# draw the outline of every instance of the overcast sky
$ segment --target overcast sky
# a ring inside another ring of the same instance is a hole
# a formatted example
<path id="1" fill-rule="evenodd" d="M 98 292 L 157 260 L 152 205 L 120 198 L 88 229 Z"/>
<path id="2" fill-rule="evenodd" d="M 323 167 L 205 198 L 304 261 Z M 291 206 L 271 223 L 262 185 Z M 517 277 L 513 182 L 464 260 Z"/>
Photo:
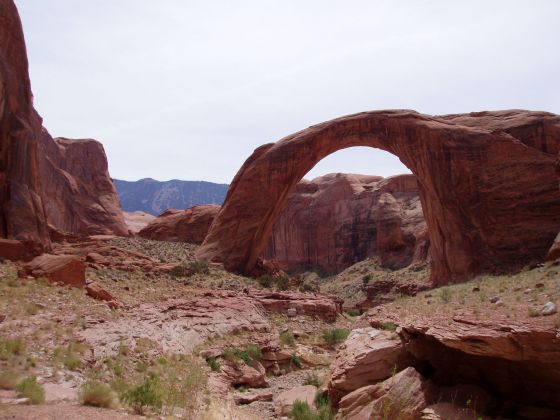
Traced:
<path id="1" fill-rule="evenodd" d="M 295 0 L 214 1 L 210 0 L 16 0 L 23 21 L 36 106 L 52 136 L 97 138 L 105 145 L 112 177 L 129 180 L 142 178 L 204 180 L 228 183 L 251 152 L 261 144 L 271 142 L 316 123 L 350 113 L 374 109 L 407 108 L 430 114 L 440 114 L 511 108 L 522 108 L 560 113 L 560 0 L 453 1 Z M 350 148 L 327 157 L 313 169 L 308 178 L 332 172 L 351 172 L 386 176 L 408 171 L 394 156 L 371 148 Z"/>

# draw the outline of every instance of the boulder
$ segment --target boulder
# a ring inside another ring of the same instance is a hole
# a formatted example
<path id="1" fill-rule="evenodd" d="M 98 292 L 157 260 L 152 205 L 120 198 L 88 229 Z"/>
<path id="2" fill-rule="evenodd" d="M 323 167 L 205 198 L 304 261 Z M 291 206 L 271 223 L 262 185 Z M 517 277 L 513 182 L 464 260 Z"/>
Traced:
<path id="1" fill-rule="evenodd" d="M 273 401 L 273 393 L 262 393 L 258 394 L 254 393 L 245 393 L 243 394 L 235 394 L 234 399 L 235 403 L 239 405 L 246 404 L 250 404 L 257 401 Z"/>
<path id="2" fill-rule="evenodd" d="M 377 257 L 383 267 L 398 269 L 426 259 L 428 244 L 416 178 L 412 175 L 402 175 L 385 179 L 377 176 L 335 173 L 323 176 L 309 181 L 304 179 L 295 186 L 272 230 L 272 234 L 263 254 L 263 258 L 277 260 L 281 269 L 288 271 L 317 269 L 330 274 L 337 273 L 363 259 Z"/>
<path id="3" fill-rule="evenodd" d="M 35 258 L 23 266 L 19 273 L 20 277 L 31 276 L 36 278 L 43 277 L 53 282 L 76 287 L 85 287 L 85 265 L 82 258 L 72 255 L 58 255 L 44 254 Z"/>
<path id="4" fill-rule="evenodd" d="M 86 292 L 87 294 L 95 299 L 109 302 L 111 301 L 115 301 L 115 298 L 97 282 L 91 282 L 85 286 Z"/>
<path id="5" fill-rule="evenodd" d="M 169 209 L 153 220 L 146 226 L 138 232 L 139 236 L 148 239 L 164 241 L 185 242 L 196 244 L 201 244 L 220 209 L 219 205 L 200 205 L 184 210 Z"/>
<path id="6" fill-rule="evenodd" d="M 4 239 L 0 238 L 0 257 L 13 261 L 23 260 L 26 253 L 24 244 L 21 241 Z"/>
<path id="7" fill-rule="evenodd" d="M 242 362 L 237 363 L 235 362 L 229 362 L 222 365 L 220 376 L 232 386 L 241 386 L 241 385 L 253 388 L 265 387 L 268 385 L 266 380 L 265 369 L 256 361 L 256 367 L 250 366 Z"/>
<path id="8" fill-rule="evenodd" d="M 430 116 L 407 110 L 387 110 L 357 113 L 315 125 L 280 140 L 257 148 L 240 169 L 231 184 L 225 201 L 204 242 L 197 252 L 197 258 L 223 263 L 227 270 L 250 273 L 264 250 L 289 196 L 303 176 L 323 158 L 341 149 L 356 146 L 376 147 L 394 154 L 412 171 L 416 177 L 430 244 L 432 282 L 436 284 L 463 280 L 483 272 L 514 271 L 531 262 L 543 260 L 560 227 L 560 197 L 554 165 L 560 145 L 560 116 L 544 112 L 512 110 L 441 116 Z M 400 237 L 393 232 L 395 224 L 392 200 L 384 200 L 390 214 L 387 237 L 398 246 Z"/>
<path id="9" fill-rule="evenodd" d="M 404 368 L 409 361 L 400 339 L 396 333 L 388 331 L 382 331 L 372 328 L 362 328 L 353 330 L 342 346 L 338 350 L 335 360 L 332 365 L 332 371 L 328 386 L 328 392 L 331 402 L 336 405 L 343 396 L 359 388 L 384 380 Z"/>
<path id="10" fill-rule="evenodd" d="M 339 416 L 347 420 L 359 420 L 379 418 L 410 420 L 417 420 L 423 411 L 433 398 L 433 386 L 429 380 L 425 380 L 414 368 L 409 367 L 383 382 L 373 385 L 369 385 L 356 390 L 342 398 L 339 405 Z"/>
<path id="11" fill-rule="evenodd" d="M 299 386 L 283 392 L 278 395 L 274 401 L 276 414 L 280 416 L 288 415 L 292 409 L 294 402 L 297 401 L 306 402 L 311 407 L 313 407 L 317 391 L 317 387 L 310 385 L 305 385 L 303 386 Z"/>

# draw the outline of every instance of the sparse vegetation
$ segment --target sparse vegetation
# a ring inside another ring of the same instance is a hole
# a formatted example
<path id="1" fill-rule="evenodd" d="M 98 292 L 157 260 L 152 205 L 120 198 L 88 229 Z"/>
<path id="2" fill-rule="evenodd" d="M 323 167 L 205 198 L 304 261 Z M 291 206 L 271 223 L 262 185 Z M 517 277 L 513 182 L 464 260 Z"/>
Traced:
<path id="1" fill-rule="evenodd" d="M 35 405 L 44 403 L 45 399 L 45 393 L 43 388 L 37 381 L 35 376 L 30 376 L 25 378 L 17 384 L 15 388 L 18 393 L 18 396 L 24 398 L 29 398 L 30 404 L 35 404 Z"/>
<path id="2" fill-rule="evenodd" d="M 442 302 L 447 303 L 449 303 L 452 299 L 452 292 L 450 288 L 448 287 L 444 287 L 439 290 L 439 296 Z"/>
<path id="3" fill-rule="evenodd" d="M 307 374 L 304 380 L 304 385 L 312 385 L 317 387 L 318 389 L 320 385 L 320 383 L 319 379 L 316 373 L 312 372 L 313 373 L 307 373 Z"/>
<path id="4" fill-rule="evenodd" d="M 106 408 L 114 408 L 118 405 L 118 400 L 116 395 L 109 385 L 100 382 L 92 381 L 86 381 L 79 390 L 79 399 L 81 404 L 91 406 Z"/>
<path id="5" fill-rule="evenodd" d="M 350 308 L 350 309 L 345 310 L 345 313 L 350 316 L 352 317 L 356 317 L 361 315 L 361 311 L 358 309 L 354 308 Z"/>
<path id="6" fill-rule="evenodd" d="M 291 363 L 298 368 L 301 368 L 302 366 L 301 360 L 297 354 L 293 353 L 292 352 L 291 359 Z"/>
<path id="7" fill-rule="evenodd" d="M 163 404 L 163 393 L 158 378 L 154 376 L 147 376 L 141 383 L 137 384 L 125 393 L 124 400 L 129 403 L 136 413 L 141 414 L 145 413 L 146 408 L 160 409 Z"/>
<path id="8" fill-rule="evenodd" d="M 293 334 L 291 332 L 287 331 L 282 331 L 284 332 L 280 332 L 279 337 L 280 342 L 283 346 L 287 346 L 291 347 L 294 346 L 295 342 L 295 338 Z"/>
<path id="9" fill-rule="evenodd" d="M 262 355 L 261 351 L 259 347 L 253 344 L 247 344 L 243 349 L 235 348 L 226 348 L 223 353 L 222 357 L 227 360 L 234 362 L 238 360 L 241 360 L 250 366 L 253 362 L 253 359 L 257 361 L 261 359 Z"/>
<path id="10" fill-rule="evenodd" d="M 283 291 L 289 289 L 289 276 L 283 272 L 281 275 L 276 276 L 272 276 L 268 274 L 264 274 L 259 277 L 258 280 L 259 285 L 264 288 L 271 288 L 273 287 L 279 290 Z"/>
<path id="11" fill-rule="evenodd" d="M 18 338 L 12 339 L 0 339 L 0 360 L 7 360 L 14 356 L 20 356 L 25 354 L 26 348 L 25 344 L 22 339 Z"/>
<path id="12" fill-rule="evenodd" d="M 194 273 L 209 274 L 210 272 L 209 266 L 207 262 L 198 260 L 196 260 L 189 263 L 188 267 L 192 273 Z"/>
<path id="13" fill-rule="evenodd" d="M 307 402 L 296 400 L 293 405 L 291 410 L 289 414 L 289 417 L 294 420 L 330 420 L 334 418 L 332 411 L 329 405 L 324 405 L 315 409 L 311 408 Z"/>
<path id="14" fill-rule="evenodd" d="M 379 329 L 389 331 L 395 331 L 397 327 L 397 324 L 393 323 L 395 322 L 388 322 L 382 323 L 379 327 Z"/>
<path id="15" fill-rule="evenodd" d="M 18 373 L 11 370 L 2 370 L 0 373 L 0 389 L 13 390 L 20 381 L 20 376 Z"/>
<path id="16" fill-rule="evenodd" d="M 348 329 L 337 328 L 332 329 L 327 329 L 323 330 L 322 335 L 324 342 L 329 345 L 332 346 L 344 341 L 348 337 L 349 333 Z"/>
<path id="17" fill-rule="evenodd" d="M 210 357 L 212 358 L 208 358 L 206 361 L 211 370 L 215 372 L 220 372 L 221 370 L 220 364 L 216 358 Z"/>
<path id="18" fill-rule="evenodd" d="M 362 282 L 364 286 L 368 284 L 371 280 L 372 279 L 372 275 L 371 274 L 367 274 L 362 277 Z"/>

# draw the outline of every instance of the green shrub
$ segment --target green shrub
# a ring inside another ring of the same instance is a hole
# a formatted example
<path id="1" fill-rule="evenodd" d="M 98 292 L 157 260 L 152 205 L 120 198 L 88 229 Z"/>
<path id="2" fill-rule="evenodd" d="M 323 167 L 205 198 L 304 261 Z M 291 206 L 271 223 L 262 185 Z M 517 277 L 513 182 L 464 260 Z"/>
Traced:
<path id="1" fill-rule="evenodd" d="M 109 385 L 103 383 L 92 381 L 87 381 L 81 386 L 79 393 L 79 399 L 82 405 L 106 408 L 115 408 L 118 403 L 117 397 Z"/>
<path id="2" fill-rule="evenodd" d="M 295 344 L 295 340 L 294 336 L 291 332 L 287 331 L 285 331 L 280 333 L 279 338 L 280 339 L 280 343 L 285 346 L 292 346 Z"/>
<path id="3" fill-rule="evenodd" d="M 295 400 L 291 410 L 289 414 L 289 417 L 295 420 L 331 420 L 333 417 L 332 411 L 328 405 L 322 406 L 315 410 L 308 405 L 307 402 L 303 402 L 299 400 Z"/>
<path id="4" fill-rule="evenodd" d="M 10 390 L 14 389 L 20 380 L 20 375 L 13 371 L 9 370 L 4 370 L 0 371 L 0 389 L 3 389 Z"/>
<path id="5" fill-rule="evenodd" d="M 211 370 L 215 372 L 220 372 L 221 370 L 220 365 L 216 358 L 215 358 L 211 357 L 213 358 L 208 358 L 206 361 Z"/>
<path id="6" fill-rule="evenodd" d="M 259 276 L 258 281 L 259 285 L 264 288 L 271 288 L 274 282 L 274 281 L 273 277 L 267 274 L 266 274 Z"/>
<path id="7" fill-rule="evenodd" d="M 354 308 L 350 308 L 345 311 L 345 313 L 352 317 L 356 317 L 361 315 L 361 311 L 358 309 Z"/>
<path id="8" fill-rule="evenodd" d="M 193 273 L 209 274 L 210 270 L 207 262 L 198 260 L 190 262 L 188 267 L 191 271 Z"/>
<path id="9" fill-rule="evenodd" d="M 338 328 L 333 329 L 329 329 L 323 330 L 322 336 L 325 343 L 332 346 L 338 343 L 342 342 L 347 338 L 349 334 L 349 330 Z"/>
<path id="10" fill-rule="evenodd" d="M 297 368 L 301 368 L 302 366 L 301 360 L 297 354 L 293 353 L 292 352 L 291 359 L 291 363 L 297 367 Z"/>
<path id="11" fill-rule="evenodd" d="M 26 350 L 25 343 L 21 339 L 17 338 L 15 339 L 0 339 L 0 360 L 6 360 L 10 357 L 15 356 L 20 356 L 24 354 Z"/>
<path id="12" fill-rule="evenodd" d="M 319 379 L 316 373 L 307 373 L 307 374 L 304 380 L 304 385 L 312 385 L 317 387 L 318 389 L 320 385 Z"/>
<path id="13" fill-rule="evenodd" d="M 452 292 L 450 288 L 446 287 L 440 289 L 439 293 L 441 300 L 445 303 L 449 303 L 452 299 Z"/>
<path id="14" fill-rule="evenodd" d="M 367 285 L 371 280 L 372 279 L 372 275 L 371 274 L 367 274 L 362 277 L 362 281 L 363 285 Z"/>
<path id="15" fill-rule="evenodd" d="M 276 281 L 276 288 L 282 291 L 288 290 L 289 286 L 289 277 L 285 274 L 283 274 L 281 275 L 275 279 Z"/>
<path id="16" fill-rule="evenodd" d="M 261 351 L 259 347 L 253 344 L 248 344 L 242 349 L 231 348 L 227 348 L 224 352 L 222 356 L 225 359 L 230 361 L 243 360 L 247 365 L 251 365 L 253 362 L 253 360 L 260 360 L 262 356 Z"/>
<path id="17" fill-rule="evenodd" d="M 391 321 L 383 323 L 379 326 L 379 329 L 384 330 L 391 331 L 395 331 L 397 327 L 397 325 L 393 322 L 389 322 Z"/>
<path id="18" fill-rule="evenodd" d="M 43 388 L 37 381 L 35 375 L 27 377 L 17 384 L 15 388 L 18 392 L 18 396 L 24 398 L 29 398 L 31 404 L 42 404 L 45 400 L 45 393 Z"/>
<path id="19" fill-rule="evenodd" d="M 163 393 L 160 386 L 159 380 L 154 376 L 148 376 L 141 383 L 136 385 L 124 394 L 124 400 L 131 405 L 135 412 L 142 415 L 147 407 L 158 409 L 162 408 L 163 401 Z"/>
<path id="20" fill-rule="evenodd" d="M 137 370 L 139 372 L 144 372 L 148 370 L 149 364 L 143 361 L 140 361 L 136 363 L 135 370 Z"/>

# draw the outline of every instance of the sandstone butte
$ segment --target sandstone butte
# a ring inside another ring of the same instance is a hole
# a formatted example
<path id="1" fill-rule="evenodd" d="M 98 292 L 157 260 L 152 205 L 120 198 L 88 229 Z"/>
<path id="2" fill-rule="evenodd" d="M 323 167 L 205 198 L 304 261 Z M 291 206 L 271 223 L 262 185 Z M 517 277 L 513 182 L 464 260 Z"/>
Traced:
<path id="1" fill-rule="evenodd" d="M 250 273 L 263 252 L 290 193 L 301 179 L 318 161 L 340 149 L 356 146 L 368 146 L 382 149 L 396 155 L 416 176 L 430 243 L 431 277 L 435 285 L 468 278 L 479 273 L 512 271 L 532 262 L 543 261 L 560 227 L 560 193 L 554 164 L 558 153 L 560 137 L 560 116 L 551 113 L 514 110 L 440 116 L 430 116 L 407 110 L 368 111 L 346 116 L 312 126 L 278 141 L 258 147 L 245 162 L 233 180 L 222 208 L 197 254 L 198 258 L 221 263 L 230 271 Z"/>
<path id="2" fill-rule="evenodd" d="M 426 259 L 429 244 L 418 193 L 417 181 L 413 175 L 401 175 L 385 179 L 381 177 L 351 174 L 329 174 L 310 181 L 304 179 L 296 185 L 273 228 L 271 237 L 263 254 L 264 259 L 277 261 L 281 269 L 289 271 L 311 269 L 317 269 L 330 274 L 339 272 L 357 262 L 369 257 L 378 257 L 382 266 L 397 269 Z M 169 241 L 183 241 L 201 245 L 221 207 L 214 205 L 204 205 L 182 210 L 168 210 L 153 220 L 139 232 L 139 236 L 149 239 Z M 132 215 L 125 215 L 128 224 Z"/>
<path id="3" fill-rule="evenodd" d="M 202 243 L 213 221 L 220 210 L 220 206 L 216 205 L 201 205 L 199 206 L 194 206 L 185 210 L 169 209 L 153 220 L 146 226 L 138 232 L 138 235 L 146 239 L 170 241 L 182 241 L 197 244 Z"/>
<path id="4" fill-rule="evenodd" d="M 42 119 L 33 107 L 33 99 L 28 71 L 28 63 L 22 27 L 15 5 L 12 1 L 0 1 L 0 237 L 25 241 L 37 249 L 35 253 L 50 249 L 51 236 L 69 233 L 78 235 L 107 234 L 127 235 L 128 233 L 114 186 L 108 174 L 106 157 L 102 145 L 94 140 L 72 140 L 64 138 L 53 139 L 42 125 Z"/>

